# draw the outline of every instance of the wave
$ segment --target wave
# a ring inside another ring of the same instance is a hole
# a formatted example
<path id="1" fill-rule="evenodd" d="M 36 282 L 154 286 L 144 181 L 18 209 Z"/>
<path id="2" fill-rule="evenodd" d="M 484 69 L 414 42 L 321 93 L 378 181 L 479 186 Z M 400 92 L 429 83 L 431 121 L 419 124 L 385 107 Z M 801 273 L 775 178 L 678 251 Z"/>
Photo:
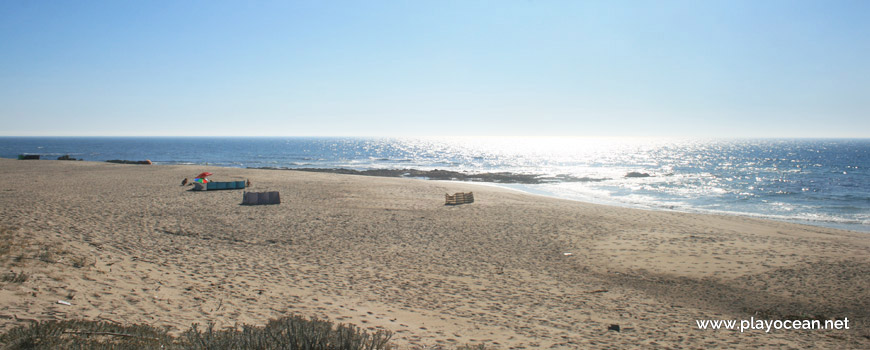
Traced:
<path id="1" fill-rule="evenodd" d="M 823 226 L 866 232 L 870 232 L 870 215 L 863 215 L 856 211 L 864 208 L 852 206 L 841 206 L 844 208 L 820 207 L 812 207 L 795 203 L 772 201 L 761 202 L 744 199 L 736 199 L 732 204 L 703 197 L 699 198 L 704 201 L 699 203 L 698 198 L 689 198 L 661 193 L 642 194 L 635 191 L 619 192 L 617 187 L 599 186 L 599 183 L 593 182 L 582 184 L 558 183 L 546 184 L 494 184 L 498 186 L 528 193 L 591 203 L 643 209 L 662 210 L 671 210 L 681 212 L 720 215 L 732 215 Z"/>

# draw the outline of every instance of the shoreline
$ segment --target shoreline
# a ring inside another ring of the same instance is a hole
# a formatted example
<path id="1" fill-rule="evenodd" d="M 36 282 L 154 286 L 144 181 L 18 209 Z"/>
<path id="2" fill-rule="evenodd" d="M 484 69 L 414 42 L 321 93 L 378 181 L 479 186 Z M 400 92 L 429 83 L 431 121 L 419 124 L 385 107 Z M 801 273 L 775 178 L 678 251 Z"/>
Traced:
<path id="1" fill-rule="evenodd" d="M 492 348 L 630 348 L 634 347 L 707 348 L 740 346 L 799 348 L 856 348 L 870 345 L 870 301 L 860 297 L 870 288 L 870 238 L 861 233 L 741 217 L 630 209 L 540 196 L 472 183 L 196 166 L 152 166 L 60 161 L 32 162 L 0 159 L 1 228 L 10 254 L 0 257 L 2 268 L 29 276 L 26 281 L 0 283 L 0 328 L 5 330 L 27 319 L 65 319 L 75 317 L 185 329 L 193 323 L 215 322 L 218 328 L 243 323 L 258 324 L 290 313 L 354 324 L 368 330 L 390 329 L 399 348 L 445 347 L 483 343 Z M 774 319 L 801 317 L 849 318 L 856 328 L 838 331 L 770 332 L 704 331 L 694 328 L 695 319 L 748 319 L 755 314 Z M 213 180 L 251 179 L 251 191 L 281 191 L 281 205 L 241 206 L 241 191 L 188 191 L 180 182 L 203 171 L 214 172 Z M 474 191 L 476 203 L 445 207 L 444 193 Z M 613 324 L 621 326 L 620 332 L 607 330 Z"/>
<path id="2" fill-rule="evenodd" d="M 364 176 L 442 181 L 450 181 L 499 187 L 518 191 L 528 194 L 593 204 L 635 209 L 696 214 L 735 216 L 828 228 L 864 233 L 870 233 L 870 225 L 856 222 L 847 222 L 832 220 L 794 218 L 781 215 L 740 211 L 701 209 L 693 207 L 677 207 L 660 202 L 642 204 L 591 197 L 580 198 L 555 194 L 547 191 L 524 187 L 526 185 L 535 185 L 578 182 L 600 182 L 612 179 L 608 178 L 576 177 L 568 175 L 549 176 L 542 174 L 527 174 L 508 172 L 498 172 L 478 173 L 436 169 L 432 170 L 381 168 L 361 170 L 346 168 L 299 168 L 277 167 L 237 167 L 221 165 L 195 164 L 162 164 L 158 162 L 153 166 L 195 166 L 234 169 L 277 170 Z M 98 163 L 108 163 L 138 165 L 152 165 L 140 160 L 108 160 L 106 161 L 88 161 Z M 666 176 L 632 172 L 624 177 L 655 177 Z"/>
<path id="3" fill-rule="evenodd" d="M 597 205 L 613 206 L 632 209 L 671 212 L 691 214 L 731 216 L 741 217 L 779 222 L 848 231 L 867 234 L 870 233 L 870 225 L 848 222 L 800 219 L 774 215 L 733 211 L 700 209 L 689 207 L 678 208 L 671 205 L 660 205 L 636 204 L 611 200 L 600 200 L 592 197 L 586 198 L 573 198 L 560 196 L 543 191 L 534 191 L 530 189 L 525 189 L 510 187 L 511 184 L 483 183 L 476 183 L 483 185 L 488 185 L 517 191 L 522 193 L 550 198 L 561 199 Z"/>
<path id="4" fill-rule="evenodd" d="M 608 180 L 608 178 L 575 177 L 566 175 L 548 177 L 540 174 L 522 174 L 507 172 L 483 173 L 467 173 L 446 170 L 390 169 L 385 168 L 381 169 L 358 170 L 343 168 L 291 168 L 269 167 L 250 167 L 246 169 L 277 170 L 282 170 L 352 175 L 418 179 L 440 181 L 454 181 L 500 187 L 515 190 L 528 194 L 592 204 L 616 206 L 626 208 L 649 210 L 671 211 L 683 213 L 736 216 L 829 228 L 865 233 L 870 233 L 870 225 L 853 222 L 845 222 L 791 218 L 779 215 L 734 211 L 701 209 L 690 207 L 676 208 L 672 205 L 639 204 L 612 200 L 604 200 L 593 198 L 573 198 L 559 195 L 540 190 L 536 191 L 529 188 L 521 188 L 525 185 L 534 185 L 563 182 L 598 182 Z M 520 188 L 509 186 L 518 184 Z"/>
<path id="5" fill-rule="evenodd" d="M 431 170 L 382 168 L 361 170 L 346 168 L 299 168 L 277 167 L 237 167 L 221 165 L 195 164 L 163 164 L 156 162 L 153 166 L 196 166 L 232 169 L 277 170 L 364 176 L 442 181 L 450 181 L 499 187 L 518 191 L 528 194 L 592 204 L 614 206 L 635 209 L 709 215 L 719 215 L 743 217 L 842 230 L 864 233 L 870 233 L 870 225 L 857 222 L 832 220 L 794 218 L 782 215 L 757 213 L 741 211 L 701 209 L 689 206 L 677 207 L 660 202 L 642 204 L 591 197 L 580 198 L 556 194 L 551 192 L 524 187 L 526 185 L 535 185 L 578 182 L 600 182 L 612 179 L 606 178 L 578 177 L 567 175 L 526 174 L 510 172 L 491 172 L 477 173 L 438 169 Z M 88 162 L 138 165 L 153 165 L 141 160 L 109 160 Z M 645 173 L 631 172 L 624 177 L 659 177 L 668 175 L 650 175 Z"/>

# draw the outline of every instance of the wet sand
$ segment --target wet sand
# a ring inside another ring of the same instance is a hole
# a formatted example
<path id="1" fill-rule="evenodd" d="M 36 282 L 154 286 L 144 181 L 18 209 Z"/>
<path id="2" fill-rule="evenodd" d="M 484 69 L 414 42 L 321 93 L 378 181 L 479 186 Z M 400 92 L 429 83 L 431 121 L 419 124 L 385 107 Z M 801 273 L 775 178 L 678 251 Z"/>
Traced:
<path id="1" fill-rule="evenodd" d="M 464 183 L 303 172 L 187 166 L 151 166 L 86 162 L 0 160 L 0 253 L 3 271 L 27 274 L 26 282 L 0 281 L 0 326 L 3 330 L 35 320 L 81 318 L 127 323 L 146 323 L 178 329 L 214 321 L 219 328 L 243 323 L 256 324 L 291 313 L 391 331 L 399 348 L 435 348 L 484 342 L 492 348 L 665 348 L 680 349 L 753 347 L 802 348 L 869 348 L 870 340 L 870 234 L 732 216 L 717 216 L 618 208 L 536 196 L 493 187 Z M 781 319 L 796 317 L 849 318 L 851 330 L 812 330 L 736 331 L 696 329 L 696 319 Z M 213 172 L 215 181 L 251 179 L 253 191 L 280 191 L 283 204 L 270 206 L 241 206 L 242 190 L 195 192 L 179 183 L 203 171 Z M 445 207 L 444 193 L 474 191 L 476 203 Z M 617 324 L 621 331 L 607 330 Z"/>

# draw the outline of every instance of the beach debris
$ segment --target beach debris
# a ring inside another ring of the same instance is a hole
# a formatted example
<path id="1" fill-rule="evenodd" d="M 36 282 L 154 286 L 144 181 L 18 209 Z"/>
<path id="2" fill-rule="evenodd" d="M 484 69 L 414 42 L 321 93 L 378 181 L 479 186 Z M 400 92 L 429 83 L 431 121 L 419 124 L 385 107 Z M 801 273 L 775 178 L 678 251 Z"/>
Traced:
<path id="1" fill-rule="evenodd" d="M 594 293 L 604 293 L 609 291 L 606 289 L 599 289 L 597 290 L 590 291 L 586 292 L 591 294 Z"/>
<path id="2" fill-rule="evenodd" d="M 608 330 L 620 332 L 620 326 L 617 324 L 611 324 L 608 328 Z"/>
<path id="3" fill-rule="evenodd" d="M 71 306 L 71 303 L 67 301 L 63 300 L 59 300 L 58 299 L 57 304 L 67 305 L 65 306 Z"/>
<path id="4" fill-rule="evenodd" d="M 21 154 L 19 155 L 18 156 L 18 160 L 38 160 L 40 159 L 40 155 L 30 154 Z"/>
<path id="5" fill-rule="evenodd" d="M 458 192 L 453 195 L 445 194 L 445 205 L 457 205 L 469 203 L 473 203 L 474 199 L 473 192 L 464 193 L 462 192 Z"/>
<path id="6" fill-rule="evenodd" d="M 276 191 L 271 192 L 244 192 L 242 205 L 257 205 L 276 204 L 280 204 L 280 194 Z"/>
<path id="7" fill-rule="evenodd" d="M 38 323 L 39 321 L 35 319 L 31 318 L 28 318 L 18 317 L 17 314 L 13 314 L 12 316 L 15 321 L 25 321 L 34 323 Z"/>
<path id="8" fill-rule="evenodd" d="M 187 185 L 189 180 L 187 179 L 189 178 L 184 178 L 181 184 L 183 186 Z"/>
<path id="9" fill-rule="evenodd" d="M 564 252 L 563 255 L 566 256 L 573 256 L 573 253 L 569 252 Z"/>
<path id="10" fill-rule="evenodd" d="M 251 185 L 251 181 L 248 179 L 246 179 L 246 187 L 250 187 Z"/>

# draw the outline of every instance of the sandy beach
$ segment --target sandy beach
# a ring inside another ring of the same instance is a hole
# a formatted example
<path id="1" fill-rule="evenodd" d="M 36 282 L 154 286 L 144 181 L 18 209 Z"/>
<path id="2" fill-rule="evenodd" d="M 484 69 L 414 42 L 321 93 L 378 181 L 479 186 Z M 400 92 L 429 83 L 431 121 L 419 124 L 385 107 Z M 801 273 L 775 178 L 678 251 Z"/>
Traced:
<path id="1" fill-rule="evenodd" d="M 847 349 L 870 348 L 870 238 L 869 234 L 734 216 L 718 216 L 621 208 L 536 196 L 494 187 L 465 183 L 289 171 L 188 166 L 155 166 L 63 161 L 25 161 L 0 159 L 0 260 L 4 273 L 27 274 L 25 282 L 0 281 L 0 330 L 38 320 L 80 318 L 125 323 L 147 323 L 183 331 L 194 323 L 228 326 L 265 323 L 268 319 L 294 314 L 392 331 L 398 348 L 452 348 L 458 345 L 484 343 L 491 349 L 661 348 L 682 349 L 737 348 L 806 348 Z M 695 320 L 816 318 L 849 320 L 849 330 L 700 330 Z M 194 192 L 180 181 L 207 170 L 215 181 L 251 180 L 251 191 L 280 191 L 282 205 L 241 206 L 241 190 Z M 444 194 L 472 190 L 476 200 L 472 205 L 444 206 Z"/>

